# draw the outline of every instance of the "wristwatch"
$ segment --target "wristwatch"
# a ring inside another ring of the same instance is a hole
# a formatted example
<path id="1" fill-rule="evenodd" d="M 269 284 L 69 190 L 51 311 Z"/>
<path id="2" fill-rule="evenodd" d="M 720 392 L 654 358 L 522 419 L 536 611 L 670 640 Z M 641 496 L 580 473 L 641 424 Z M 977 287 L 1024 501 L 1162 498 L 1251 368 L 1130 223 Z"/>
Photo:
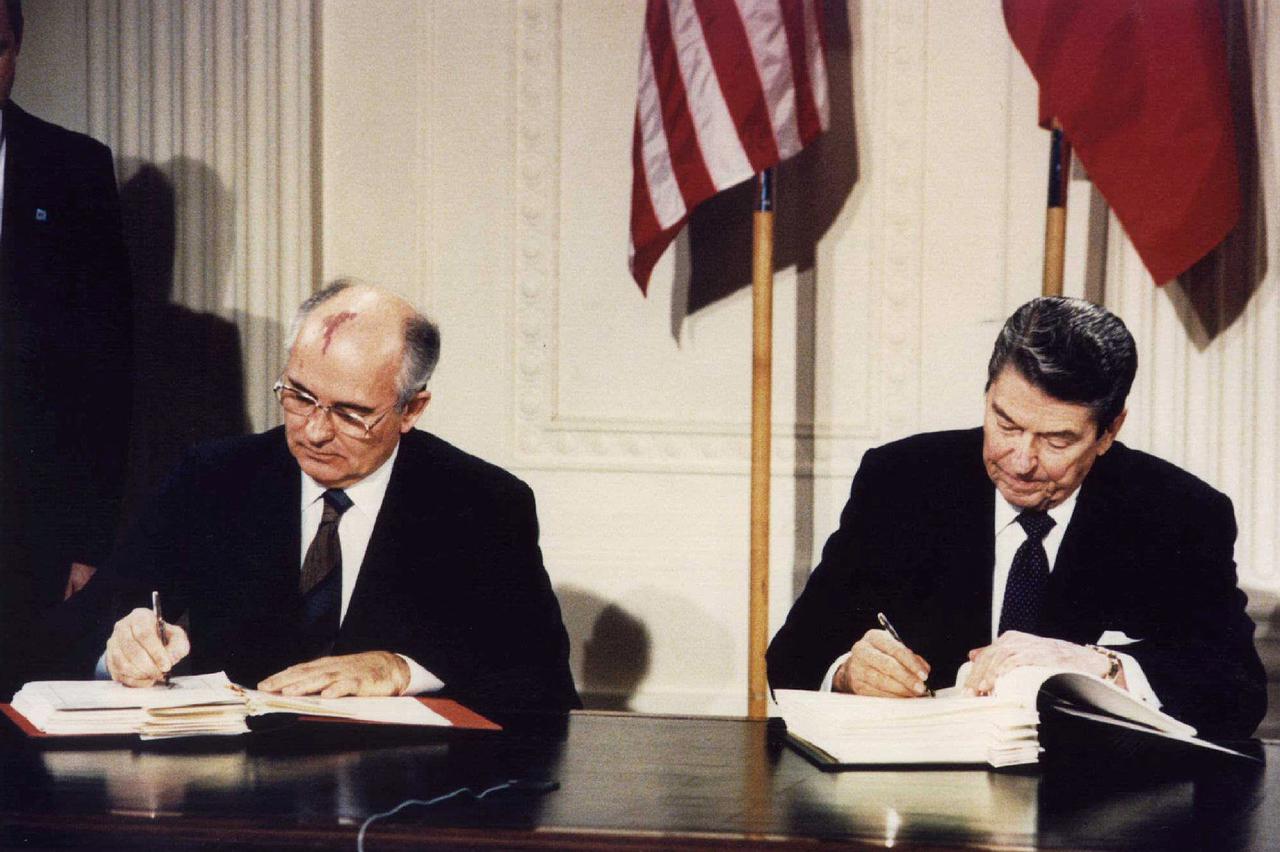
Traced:
<path id="1" fill-rule="evenodd" d="M 1107 672 L 1102 675 L 1102 679 L 1107 682 L 1116 682 L 1122 670 L 1122 663 L 1118 654 L 1110 649 L 1094 644 L 1089 644 L 1086 647 L 1108 658 L 1110 666 Z"/>

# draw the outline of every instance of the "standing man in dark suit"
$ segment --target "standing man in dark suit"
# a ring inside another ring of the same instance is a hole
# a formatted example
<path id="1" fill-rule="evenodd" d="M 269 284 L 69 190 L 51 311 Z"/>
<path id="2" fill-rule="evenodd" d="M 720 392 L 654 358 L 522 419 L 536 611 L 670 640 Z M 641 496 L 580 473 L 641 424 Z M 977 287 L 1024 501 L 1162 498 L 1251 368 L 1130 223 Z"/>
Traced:
<path id="1" fill-rule="evenodd" d="M 989 363 L 982 429 L 917 435 L 865 454 L 836 533 L 768 651 L 769 681 L 776 688 L 830 689 L 868 695 L 910 697 L 926 694 L 925 682 L 949 686 L 966 659 L 973 664 L 962 686 L 976 694 L 987 694 L 1000 674 L 1023 665 L 1053 666 L 1100 675 L 1194 726 L 1204 735 L 1248 736 L 1266 711 L 1265 677 L 1252 641 L 1253 627 L 1237 584 L 1233 550 L 1236 528 L 1230 499 L 1181 469 L 1116 442 L 1137 363 L 1134 341 L 1122 322 L 1102 307 L 1077 299 L 1039 298 L 1021 306 L 1003 326 Z M 890 618 L 902 641 L 876 625 L 879 612 Z"/>
<path id="2" fill-rule="evenodd" d="M 372 286 L 341 280 L 318 293 L 301 306 L 286 367 L 276 385 L 285 425 L 261 434 L 199 446 L 187 456 L 88 593 L 109 589 L 140 607 L 116 621 L 100 663 L 115 680 L 133 687 L 153 684 L 189 653 L 195 672 L 225 670 L 233 680 L 288 695 L 389 695 L 439 692 L 481 709 L 561 711 L 580 706 L 568 666 L 568 640 L 539 549 L 533 494 L 519 479 L 413 427 L 432 397 L 426 386 L 440 353 L 437 327 L 400 298 Z M 145 594 L 160 590 L 167 616 L 189 615 L 189 633 L 172 624 L 163 643 Z"/>
<path id="3" fill-rule="evenodd" d="M 0 8 L 0 224 L 0 689 L 20 682 L 36 648 L 25 640 L 45 609 L 83 586 L 109 551 L 117 522 L 127 454 L 131 381 L 131 296 L 112 155 L 103 144 L 31 116 L 9 100 L 23 35 L 22 9 L 18 0 L 6 0 Z"/>

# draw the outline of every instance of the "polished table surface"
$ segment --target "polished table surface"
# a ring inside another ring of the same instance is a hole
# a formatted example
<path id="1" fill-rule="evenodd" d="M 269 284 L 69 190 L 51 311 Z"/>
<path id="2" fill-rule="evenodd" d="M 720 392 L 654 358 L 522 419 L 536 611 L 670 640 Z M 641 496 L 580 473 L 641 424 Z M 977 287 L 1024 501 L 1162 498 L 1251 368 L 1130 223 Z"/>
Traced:
<path id="1" fill-rule="evenodd" d="M 506 732 L 414 730 L 327 723 L 302 723 L 236 738 L 143 743 L 118 740 L 88 744 L 30 740 L 0 718 L 0 844 L 5 848 L 354 848 L 363 818 L 410 798 L 427 799 L 466 785 L 478 790 L 508 779 L 554 780 L 560 788 L 547 792 L 501 792 L 479 801 L 460 796 L 429 808 L 412 807 L 369 828 L 365 849 L 444 848 L 658 849 L 805 848 L 827 844 L 882 848 L 1263 849 L 1280 847 L 1280 744 L 1265 744 L 1266 765 L 1189 767 L 1152 776 L 1125 762 L 1100 760 L 1078 767 L 1049 766 L 1022 771 L 940 770 L 821 772 L 759 723 L 739 719 L 674 717 L 584 712 Z"/>

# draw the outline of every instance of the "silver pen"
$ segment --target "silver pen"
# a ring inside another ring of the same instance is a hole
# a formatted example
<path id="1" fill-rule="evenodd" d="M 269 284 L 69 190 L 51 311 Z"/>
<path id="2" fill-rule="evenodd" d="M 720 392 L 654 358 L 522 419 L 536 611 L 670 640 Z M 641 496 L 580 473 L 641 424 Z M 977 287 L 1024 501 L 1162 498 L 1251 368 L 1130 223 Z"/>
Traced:
<path id="1" fill-rule="evenodd" d="M 159 591 L 154 589 L 151 594 L 151 598 L 152 608 L 156 621 L 157 632 L 162 644 L 167 645 L 167 632 L 166 625 L 163 619 Z M 162 676 L 161 683 L 166 686 L 173 686 L 168 673 L 166 672 Z"/>
<path id="2" fill-rule="evenodd" d="M 893 639 L 904 646 L 909 648 L 900 636 L 892 624 L 882 612 L 877 612 L 877 620 L 883 630 L 888 632 Z M 933 689 L 928 687 L 926 683 L 926 694 L 930 697 L 936 697 Z"/>

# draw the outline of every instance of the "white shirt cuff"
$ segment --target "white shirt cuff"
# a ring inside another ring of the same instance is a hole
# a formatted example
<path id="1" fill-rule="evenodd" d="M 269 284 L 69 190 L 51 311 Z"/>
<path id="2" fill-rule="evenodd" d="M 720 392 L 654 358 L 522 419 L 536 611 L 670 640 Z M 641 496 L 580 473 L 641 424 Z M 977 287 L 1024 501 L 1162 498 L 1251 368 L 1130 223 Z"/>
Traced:
<path id="1" fill-rule="evenodd" d="M 104 651 L 97 662 L 94 673 L 94 679 L 99 680 L 110 680 L 111 676 L 107 668 L 106 659 L 106 651 Z"/>
<path id="2" fill-rule="evenodd" d="M 409 683 L 401 695 L 413 696 L 438 692 L 445 686 L 444 682 L 410 658 L 402 654 L 396 654 L 409 666 L 410 676 Z"/>
<path id="3" fill-rule="evenodd" d="M 1158 709 L 1163 705 L 1152 688 L 1139 663 L 1132 656 L 1111 648 L 1121 660 L 1123 668 L 1127 691 L 1135 697 Z"/>
<path id="4" fill-rule="evenodd" d="M 818 691 L 827 692 L 831 692 L 834 676 L 837 671 L 849 657 L 849 652 L 847 652 L 835 660 L 829 667 Z"/>

